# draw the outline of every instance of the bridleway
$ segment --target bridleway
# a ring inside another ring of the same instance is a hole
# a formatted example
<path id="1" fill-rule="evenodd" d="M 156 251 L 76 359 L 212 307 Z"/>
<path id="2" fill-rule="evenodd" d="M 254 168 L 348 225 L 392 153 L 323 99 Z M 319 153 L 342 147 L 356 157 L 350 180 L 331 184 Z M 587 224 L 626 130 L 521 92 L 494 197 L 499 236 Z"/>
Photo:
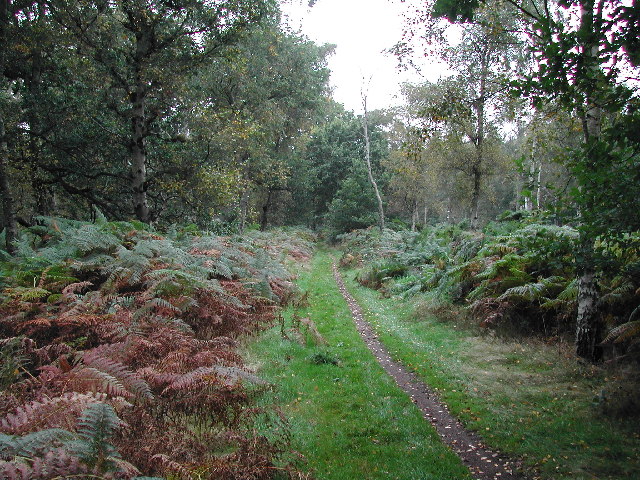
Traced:
<path id="1" fill-rule="evenodd" d="M 393 360 L 364 316 L 358 303 L 348 291 L 335 262 L 333 266 L 334 277 L 341 293 L 347 302 L 357 329 L 368 347 L 384 369 L 409 396 L 413 402 L 421 411 L 424 417 L 432 424 L 444 443 L 452 449 L 469 469 L 475 480 L 522 480 L 526 478 L 517 472 L 517 463 L 487 448 L 478 435 L 468 430 L 451 414 L 432 389 L 402 364 Z"/>

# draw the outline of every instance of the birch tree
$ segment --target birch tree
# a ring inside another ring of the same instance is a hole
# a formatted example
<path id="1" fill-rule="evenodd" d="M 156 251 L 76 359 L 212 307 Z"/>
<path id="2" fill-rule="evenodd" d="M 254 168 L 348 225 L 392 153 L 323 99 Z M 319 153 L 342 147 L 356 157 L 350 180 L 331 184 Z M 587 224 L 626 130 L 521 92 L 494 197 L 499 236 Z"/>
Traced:
<path id="1" fill-rule="evenodd" d="M 373 174 L 371 159 L 371 146 L 370 142 L 368 122 L 367 97 L 363 91 L 362 98 L 363 112 L 362 123 L 365 145 L 365 158 L 369 182 L 371 183 L 375 196 L 377 202 L 379 219 L 378 224 L 381 232 L 383 232 L 385 227 L 385 220 L 383 202 L 378 186 Z"/>
<path id="2" fill-rule="evenodd" d="M 464 162 L 464 168 L 471 184 L 471 196 L 468 209 L 468 215 L 472 229 L 478 227 L 480 198 L 484 187 L 486 173 L 497 160 L 493 155 L 491 144 L 496 142 L 499 125 L 510 112 L 511 102 L 507 94 L 508 80 L 513 69 L 522 63 L 523 59 L 520 39 L 513 32 L 512 26 L 515 20 L 511 9 L 493 7 L 483 9 L 478 15 L 478 22 L 464 26 L 459 44 L 450 44 L 446 37 L 446 26 L 436 18 L 428 15 L 419 17 L 423 24 L 421 29 L 414 26 L 408 30 L 407 37 L 395 47 L 395 52 L 403 62 L 413 51 L 412 44 L 418 39 L 426 53 L 439 57 L 455 74 L 432 85 L 425 84 L 426 89 L 431 88 L 430 98 L 420 115 L 438 128 L 447 130 L 460 136 L 461 140 L 473 147 L 473 156 Z"/>
<path id="3" fill-rule="evenodd" d="M 626 2 L 611 0 L 581 0 L 537 1 L 503 0 L 520 12 L 521 23 L 535 61 L 532 71 L 519 80 L 520 92 L 531 98 L 538 107 L 552 99 L 579 118 L 582 125 L 583 141 L 580 149 L 572 153 L 570 164 L 578 185 L 574 197 L 580 209 L 579 221 L 580 243 L 576 258 L 578 274 L 578 301 L 575 341 L 577 356 L 596 362 L 602 355 L 600 344 L 602 325 L 598 310 L 596 241 L 605 239 L 609 242 L 624 241 L 625 233 L 639 229 L 637 215 L 620 215 L 638 206 L 638 191 L 629 180 L 635 177 L 632 169 L 637 166 L 640 143 L 635 130 L 640 124 L 637 92 L 640 57 L 640 13 L 637 0 Z M 479 3 L 475 0 L 437 0 L 432 12 L 455 21 L 467 21 L 473 18 Z M 633 186 L 626 192 L 609 180 L 614 167 L 620 172 L 619 184 Z M 615 196 L 606 193 L 605 185 L 615 190 Z"/>

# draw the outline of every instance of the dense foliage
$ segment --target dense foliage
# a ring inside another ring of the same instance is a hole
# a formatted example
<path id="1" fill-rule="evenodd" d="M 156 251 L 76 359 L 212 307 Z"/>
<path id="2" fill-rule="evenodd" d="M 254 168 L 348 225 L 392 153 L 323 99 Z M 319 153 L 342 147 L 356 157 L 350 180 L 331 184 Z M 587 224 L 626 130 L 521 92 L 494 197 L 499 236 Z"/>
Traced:
<path id="1" fill-rule="evenodd" d="M 539 217 L 512 213 L 500 221 L 487 225 L 482 232 L 465 230 L 458 225 L 438 225 L 419 232 L 386 230 L 382 236 L 371 230 L 356 231 L 341 237 L 344 264 L 358 264 L 364 266 L 358 275 L 358 281 L 364 285 L 381 290 L 389 295 L 423 295 L 428 309 L 448 317 L 450 311 L 462 308 L 459 313 L 472 319 L 479 326 L 513 334 L 541 336 L 545 338 L 566 337 L 573 333 L 577 296 L 575 250 L 579 241 L 579 232 L 570 226 L 558 226 Z M 603 244 L 603 256 L 619 267 L 599 277 L 598 286 L 601 293 L 600 306 L 608 334 L 605 342 L 610 358 L 625 355 L 636 358 L 638 354 L 637 318 L 640 283 L 640 258 L 634 249 L 611 248 Z"/>
<path id="2" fill-rule="evenodd" d="M 289 190 L 294 149 L 300 148 L 307 133 L 329 103 L 327 96 L 329 72 L 325 65 L 332 46 L 319 46 L 282 25 L 276 1 L 215 1 L 184 1 L 82 2 L 59 0 L 38 2 L 9 2 L 0 11 L 2 54 L 0 58 L 0 137 L 2 141 L 0 165 L 4 221 L 10 237 L 15 236 L 16 223 L 31 224 L 34 215 L 53 215 L 89 218 L 95 205 L 112 218 L 159 222 L 166 225 L 178 220 L 212 228 L 212 217 L 243 227 L 246 220 L 255 221 L 257 209 L 268 210 L 277 198 L 265 198 Z"/>
<path id="3" fill-rule="evenodd" d="M 133 478 L 140 475 L 167 475 L 173 478 L 273 478 L 276 463 L 283 472 L 292 467 L 289 463 L 286 427 L 276 413 L 257 409 L 251 400 L 266 385 L 245 366 L 235 347 L 240 338 L 271 326 L 277 314 L 277 306 L 288 301 L 295 292 L 283 263 L 309 257 L 309 242 L 290 234 L 255 234 L 243 237 L 219 237 L 182 229 L 160 234 L 138 223 L 106 221 L 98 212 L 96 224 L 46 217 L 39 218 L 39 225 L 24 232 L 16 246 L 17 254 L 2 261 L 2 290 L 0 294 L 0 354 L 3 360 L 0 381 L 0 477 L 7 478 L 49 479 L 75 475 L 90 475 L 94 478 Z"/>
<path id="4" fill-rule="evenodd" d="M 387 216 L 389 225 L 414 231 L 439 223 L 466 222 L 477 231 L 506 210 L 549 216 L 555 226 L 579 235 L 567 259 L 566 279 L 574 274 L 578 291 L 575 324 L 579 355 L 597 362 L 609 314 L 599 294 L 602 280 L 625 276 L 638 241 L 639 165 L 637 70 L 637 9 L 611 1 L 569 0 L 555 3 L 513 0 L 468 1 L 422 0 L 416 3 L 404 37 L 393 49 L 402 63 L 410 66 L 419 54 L 441 59 L 451 69 L 448 78 L 403 86 L 405 105 L 388 111 L 366 112 L 367 136 L 363 135 L 363 119 L 330 99 L 328 60 L 334 46 L 314 43 L 285 25 L 276 0 L 207 2 L 203 1 L 115 2 L 51 0 L 39 2 L 8 2 L 0 10 L 0 150 L 0 186 L 5 250 L 13 255 L 19 228 L 37 228 L 39 214 L 92 221 L 96 205 L 113 220 L 138 220 L 165 227 L 173 223 L 189 223 L 220 233 L 242 232 L 254 226 L 307 225 L 330 238 L 373 224 Z M 526 264 L 524 280 L 535 282 L 539 268 Z M 451 25 L 443 17 L 457 22 L 458 41 L 450 41 Z M 488 281 L 482 288 L 506 294 Z"/>
<path id="5" fill-rule="evenodd" d="M 451 70 L 446 78 L 403 86 L 404 106 L 356 115 L 330 99 L 328 60 L 335 46 L 318 45 L 285 25 L 278 0 L 141 0 L 119 1 L 0 1 L 0 478 L 51 479 L 70 476 L 131 479 L 154 475 L 176 478 L 259 479 L 298 475 L 286 424 L 278 413 L 259 408 L 253 400 L 268 386 L 245 365 L 237 349 L 240 340 L 272 325 L 280 307 L 296 296 L 286 263 L 309 258 L 312 233 L 267 231 L 271 226 L 306 226 L 344 247 L 343 264 L 359 265 L 358 281 L 387 295 L 421 296 L 423 309 L 443 319 L 460 314 L 481 328 L 553 341 L 573 336 L 577 355 L 592 362 L 640 359 L 640 193 L 639 13 L 637 2 L 578 0 L 417 0 L 403 39 L 392 49 L 402 64 L 415 66 L 416 55 L 437 58 Z M 310 333 L 312 322 L 297 318 L 291 336 L 303 324 Z M 450 41 L 451 22 L 457 23 L 458 40 Z"/>

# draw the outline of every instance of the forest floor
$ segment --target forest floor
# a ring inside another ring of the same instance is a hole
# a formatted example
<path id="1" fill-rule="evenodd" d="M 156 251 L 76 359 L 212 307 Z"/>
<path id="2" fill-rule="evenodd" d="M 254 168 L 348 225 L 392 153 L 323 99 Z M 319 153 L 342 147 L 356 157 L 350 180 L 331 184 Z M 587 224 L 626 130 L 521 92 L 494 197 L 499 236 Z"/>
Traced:
<path id="1" fill-rule="evenodd" d="M 592 402 L 607 372 L 579 365 L 561 346 L 479 335 L 463 326 L 438 320 L 420 310 L 420 305 L 395 298 L 381 298 L 378 292 L 361 287 L 353 281 L 355 271 L 344 272 L 346 288 L 361 307 L 355 312 L 372 327 L 371 337 L 381 341 L 388 354 L 384 361 L 405 365 L 402 377 L 429 385 L 420 389 L 434 393 L 448 407 L 441 410 L 460 419 L 467 428 L 476 432 L 470 439 L 517 458 L 529 478 L 577 480 L 635 478 L 640 474 L 640 436 L 634 423 L 601 415 Z M 292 446 L 305 459 L 300 468 L 318 479 L 431 479 L 506 478 L 506 474 L 481 477 L 470 473 L 453 449 L 446 445 L 420 409 L 415 395 L 403 391 L 377 360 L 358 333 L 349 307 L 333 277 L 331 252 L 319 251 L 297 281 L 307 303 L 286 311 L 280 324 L 247 346 L 249 361 L 276 388 L 262 399 L 263 404 L 280 408 L 288 419 Z M 480 462 L 495 458 L 490 452 L 480 455 Z"/>

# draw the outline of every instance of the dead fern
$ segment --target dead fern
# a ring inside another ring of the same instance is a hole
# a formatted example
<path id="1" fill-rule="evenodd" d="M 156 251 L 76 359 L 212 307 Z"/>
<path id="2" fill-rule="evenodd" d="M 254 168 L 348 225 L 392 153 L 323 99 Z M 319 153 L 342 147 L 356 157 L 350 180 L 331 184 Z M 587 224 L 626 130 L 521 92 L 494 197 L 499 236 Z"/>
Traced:
<path id="1" fill-rule="evenodd" d="M 10 370 L 22 372 L 19 376 L 7 375 L 7 391 L 0 392 L 3 405 L 0 429 L 15 455 L 1 456 L 0 478 L 50 478 L 72 476 L 134 478 L 141 473 L 176 475 L 220 471 L 229 478 L 272 478 L 273 457 L 284 451 L 247 429 L 254 417 L 253 396 L 266 386 L 262 380 L 244 367 L 242 358 L 235 349 L 238 337 L 253 334 L 273 324 L 278 305 L 293 298 L 291 278 L 280 263 L 289 258 L 306 258 L 309 245 L 281 234 L 275 242 L 263 234 L 247 239 L 204 237 L 166 238 L 127 222 L 109 222 L 102 217 L 94 224 L 45 218 L 29 242 L 21 242 L 18 255 L 7 270 L 16 274 L 5 280 L 0 300 L 0 332 L 17 363 Z M 17 456 L 19 443 L 33 445 L 27 455 Z M 224 455 L 211 452 L 235 452 Z"/>

